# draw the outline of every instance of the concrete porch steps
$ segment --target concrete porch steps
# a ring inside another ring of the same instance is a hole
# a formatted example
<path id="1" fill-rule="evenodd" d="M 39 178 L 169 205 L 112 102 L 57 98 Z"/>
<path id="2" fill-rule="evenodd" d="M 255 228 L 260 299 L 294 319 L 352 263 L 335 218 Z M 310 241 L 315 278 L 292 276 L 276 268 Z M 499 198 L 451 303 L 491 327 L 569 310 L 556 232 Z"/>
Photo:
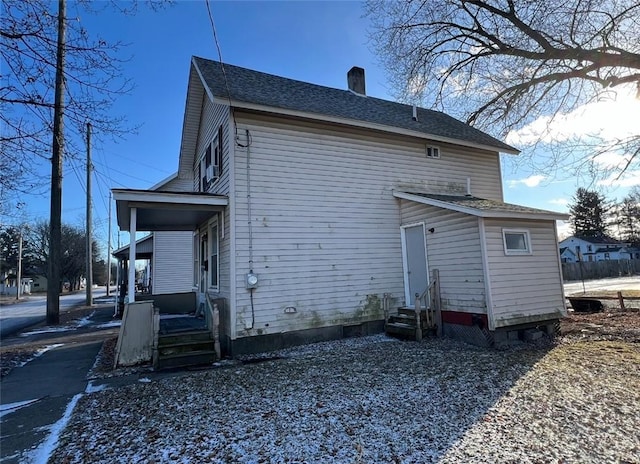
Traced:
<path id="1" fill-rule="evenodd" d="M 158 370 L 194 366 L 208 364 L 215 362 L 217 358 L 214 347 L 214 341 L 211 335 L 208 331 L 190 331 L 186 332 L 169 334 L 159 336 L 157 355 L 154 360 L 154 369 Z"/>

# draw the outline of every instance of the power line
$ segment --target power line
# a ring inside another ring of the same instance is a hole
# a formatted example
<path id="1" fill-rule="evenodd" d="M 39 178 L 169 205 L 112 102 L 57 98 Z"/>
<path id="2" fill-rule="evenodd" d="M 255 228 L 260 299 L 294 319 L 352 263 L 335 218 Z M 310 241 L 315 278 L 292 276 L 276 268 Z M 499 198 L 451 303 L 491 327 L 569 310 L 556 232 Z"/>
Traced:
<path id="1" fill-rule="evenodd" d="M 218 38 L 214 20 L 210 4 L 210 0 L 206 0 L 206 5 L 209 19 L 212 29 L 215 45 L 217 50 L 226 89 L 229 102 L 229 106 L 231 109 L 231 94 L 228 81 L 225 70 L 221 52 L 221 49 Z"/>
<path id="2" fill-rule="evenodd" d="M 106 169 L 110 169 L 116 173 L 137 180 L 142 181 L 146 183 L 152 184 L 154 183 L 148 180 L 149 179 L 144 179 L 134 176 L 131 175 L 122 171 L 117 170 L 113 168 L 110 168 L 106 166 L 102 166 L 108 168 Z"/>

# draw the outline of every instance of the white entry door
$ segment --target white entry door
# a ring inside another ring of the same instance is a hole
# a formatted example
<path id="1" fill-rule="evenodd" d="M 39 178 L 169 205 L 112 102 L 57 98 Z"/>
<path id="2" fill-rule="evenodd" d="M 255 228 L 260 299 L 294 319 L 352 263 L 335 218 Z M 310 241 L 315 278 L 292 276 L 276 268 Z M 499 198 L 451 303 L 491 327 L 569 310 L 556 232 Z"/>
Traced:
<path id="1" fill-rule="evenodd" d="M 427 290 L 429 284 L 428 279 L 428 273 L 424 224 L 402 226 L 402 239 L 404 272 L 405 276 L 405 298 L 407 306 L 414 307 L 415 303 L 416 294 L 421 295 Z M 427 294 L 421 304 L 425 307 L 429 297 Z"/>

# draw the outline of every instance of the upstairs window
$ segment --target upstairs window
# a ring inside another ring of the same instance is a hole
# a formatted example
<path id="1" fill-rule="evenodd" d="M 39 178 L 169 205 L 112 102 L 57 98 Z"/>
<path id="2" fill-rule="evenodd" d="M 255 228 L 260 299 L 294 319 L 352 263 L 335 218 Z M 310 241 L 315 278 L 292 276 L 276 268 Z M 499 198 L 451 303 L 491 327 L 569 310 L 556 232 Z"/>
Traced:
<path id="1" fill-rule="evenodd" d="M 529 230 L 507 229 L 502 229 L 505 254 L 508 255 L 515 255 L 530 254 L 532 253 L 531 248 Z"/>
<path id="2" fill-rule="evenodd" d="M 205 152 L 200 161 L 198 166 L 199 172 L 199 192 L 207 192 L 216 180 L 221 176 L 223 169 L 223 127 L 220 126 L 213 141 L 207 145 Z"/>
<path id="3" fill-rule="evenodd" d="M 440 157 L 440 151 L 439 147 L 433 146 L 427 146 L 426 149 L 426 157 L 428 158 L 439 159 Z"/>
<path id="4" fill-rule="evenodd" d="M 214 154 L 215 152 L 214 159 L 214 164 L 216 168 L 218 178 L 222 175 L 223 171 L 223 127 L 219 125 L 217 136 L 213 143 L 215 145 Z"/>

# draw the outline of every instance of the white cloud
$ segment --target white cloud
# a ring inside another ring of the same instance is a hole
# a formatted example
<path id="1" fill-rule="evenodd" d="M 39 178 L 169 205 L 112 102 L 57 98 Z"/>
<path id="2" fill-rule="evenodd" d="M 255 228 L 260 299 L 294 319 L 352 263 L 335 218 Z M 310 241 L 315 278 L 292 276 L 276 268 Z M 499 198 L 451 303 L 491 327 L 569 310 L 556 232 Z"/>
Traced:
<path id="1" fill-rule="evenodd" d="M 621 170 L 625 168 L 628 164 L 630 159 L 630 155 L 622 155 L 618 153 L 610 152 L 604 152 L 606 153 L 599 154 L 592 157 L 592 161 L 596 164 L 606 169 L 616 169 Z"/>
<path id="2" fill-rule="evenodd" d="M 550 204 L 562 206 L 566 206 L 569 204 L 569 200 L 565 198 L 556 198 L 554 199 L 549 200 L 549 201 Z"/>
<path id="3" fill-rule="evenodd" d="M 631 187 L 640 185 L 640 170 L 636 170 L 632 171 L 628 171 L 618 178 L 618 174 L 615 173 L 610 175 L 608 178 L 598 181 L 598 185 L 602 186 L 623 187 Z"/>
<path id="4" fill-rule="evenodd" d="M 562 240 L 572 235 L 573 233 L 571 225 L 568 221 L 564 221 L 558 220 L 557 222 L 556 220 L 557 230 L 557 235 L 559 240 Z"/>
<path id="5" fill-rule="evenodd" d="M 635 86 L 629 86 L 616 92 L 609 90 L 599 96 L 598 100 L 581 106 L 569 113 L 556 115 L 553 119 L 549 116 L 540 117 L 535 121 L 520 129 L 509 133 L 506 138 L 507 143 L 518 146 L 527 146 L 539 142 L 564 141 L 591 136 L 596 136 L 606 141 L 613 141 L 626 138 L 637 134 L 637 116 L 640 112 L 640 100 L 635 97 L 636 91 Z"/>
<path id="6" fill-rule="evenodd" d="M 547 177 L 542 175 L 532 175 L 526 178 L 514 180 L 509 180 L 507 185 L 511 188 L 516 188 L 520 183 L 528 187 L 536 187 Z"/>

